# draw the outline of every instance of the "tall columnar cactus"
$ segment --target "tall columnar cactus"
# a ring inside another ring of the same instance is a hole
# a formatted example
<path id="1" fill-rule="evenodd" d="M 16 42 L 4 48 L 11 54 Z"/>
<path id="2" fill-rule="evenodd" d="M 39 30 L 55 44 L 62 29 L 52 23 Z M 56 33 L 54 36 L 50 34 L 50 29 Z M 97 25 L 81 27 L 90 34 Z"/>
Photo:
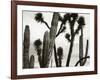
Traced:
<path id="1" fill-rule="evenodd" d="M 58 59 L 59 63 L 59 67 L 63 66 L 62 65 L 62 59 L 63 53 L 63 49 L 64 48 L 60 47 L 57 49 Z"/>
<path id="2" fill-rule="evenodd" d="M 79 59 L 81 59 L 83 58 L 83 28 L 81 28 L 81 34 L 79 38 Z M 83 61 L 81 60 L 80 62 L 80 66 L 84 65 L 83 64 Z"/>
<path id="3" fill-rule="evenodd" d="M 88 55 L 88 49 L 89 41 L 87 39 L 86 49 L 85 53 L 85 57 L 89 56 Z M 87 60 L 87 58 L 84 60 L 82 65 L 84 66 Z"/>
<path id="4" fill-rule="evenodd" d="M 90 58 L 90 56 L 88 56 L 88 39 L 87 42 L 86 47 L 85 56 L 81 58 L 76 62 L 75 66 L 77 66 L 80 62 L 82 67 L 83 66 L 84 66 L 88 58 Z"/>
<path id="5" fill-rule="evenodd" d="M 41 51 L 41 47 L 42 43 L 40 39 L 39 39 L 35 41 L 34 44 L 35 48 L 37 52 L 38 59 L 40 67 L 42 66 L 42 62 L 40 61 L 42 61 L 41 56 L 42 56 Z"/>
<path id="6" fill-rule="evenodd" d="M 30 30 L 28 25 L 26 25 L 25 28 L 24 34 L 24 38 L 23 47 L 24 45 L 23 50 L 23 68 L 29 68 L 29 52 L 30 40 Z"/>
<path id="7" fill-rule="evenodd" d="M 44 35 L 43 41 L 43 45 L 42 58 L 42 67 L 49 67 L 48 60 L 50 55 L 49 52 L 49 47 L 50 39 L 50 35 L 47 30 Z"/>
<path id="8" fill-rule="evenodd" d="M 29 64 L 29 68 L 34 68 L 35 58 L 33 55 L 31 55 Z"/>
<path id="9" fill-rule="evenodd" d="M 57 30 L 58 25 L 59 13 L 55 12 L 54 11 L 53 16 L 51 24 L 50 33 L 50 38 L 49 51 L 49 55 L 48 64 L 49 64 L 52 54 L 54 46 L 56 36 Z"/>

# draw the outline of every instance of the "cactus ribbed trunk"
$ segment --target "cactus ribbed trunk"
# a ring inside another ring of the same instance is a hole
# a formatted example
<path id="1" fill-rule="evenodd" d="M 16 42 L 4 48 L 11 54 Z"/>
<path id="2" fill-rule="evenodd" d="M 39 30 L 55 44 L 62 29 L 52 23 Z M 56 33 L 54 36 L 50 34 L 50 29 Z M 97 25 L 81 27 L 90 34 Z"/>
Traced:
<path id="1" fill-rule="evenodd" d="M 25 28 L 24 34 L 24 38 L 23 47 L 24 45 L 23 50 L 23 68 L 29 68 L 29 52 L 30 40 L 30 30 L 28 25 L 26 25 Z"/>
<path id="2" fill-rule="evenodd" d="M 52 54 L 54 46 L 56 36 L 57 30 L 58 25 L 59 13 L 55 12 L 54 11 L 52 20 L 51 25 L 50 34 L 50 38 L 49 51 L 49 55 L 48 64 L 49 64 Z"/>
<path id="3" fill-rule="evenodd" d="M 31 55 L 29 64 L 29 68 L 34 68 L 35 58 L 33 55 Z"/>
<path id="4" fill-rule="evenodd" d="M 41 65 L 42 69 L 44 67 L 48 67 L 49 65 L 48 64 L 49 52 L 49 46 L 50 40 L 50 36 L 47 30 L 44 35 L 43 41 L 43 45 L 42 58 L 42 67 Z"/>
<path id="5" fill-rule="evenodd" d="M 79 38 L 79 59 L 82 59 L 83 57 L 83 28 L 81 28 L 81 36 Z M 80 61 L 80 66 L 84 65 L 83 64 L 83 60 Z"/>

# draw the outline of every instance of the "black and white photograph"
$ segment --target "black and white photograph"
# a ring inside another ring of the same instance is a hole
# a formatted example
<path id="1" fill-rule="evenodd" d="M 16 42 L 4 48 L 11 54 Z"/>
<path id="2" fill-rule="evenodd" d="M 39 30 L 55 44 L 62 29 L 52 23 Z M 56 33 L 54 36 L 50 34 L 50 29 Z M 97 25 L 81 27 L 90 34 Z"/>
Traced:
<path id="1" fill-rule="evenodd" d="M 89 60 L 90 56 L 89 51 L 89 36 L 90 20 L 90 15 L 87 13 L 73 13 L 65 12 L 67 13 L 51 12 L 40 12 L 28 11 L 24 11 L 22 12 L 23 18 L 23 56 L 23 69 L 32 68 L 43 68 L 62 67 L 72 67 L 85 66 L 89 66 L 90 64 Z"/>

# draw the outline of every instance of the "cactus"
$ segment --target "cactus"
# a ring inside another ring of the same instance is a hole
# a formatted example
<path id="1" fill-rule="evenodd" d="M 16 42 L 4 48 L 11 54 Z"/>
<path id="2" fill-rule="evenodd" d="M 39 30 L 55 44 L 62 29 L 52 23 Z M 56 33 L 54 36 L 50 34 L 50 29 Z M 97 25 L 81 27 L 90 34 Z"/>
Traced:
<path id="1" fill-rule="evenodd" d="M 34 68 L 35 57 L 32 55 L 31 55 L 29 64 L 29 68 Z"/>
<path id="2" fill-rule="evenodd" d="M 44 35 L 43 41 L 43 45 L 42 58 L 42 69 L 44 67 L 48 67 L 49 66 L 48 62 L 49 54 L 49 46 L 50 40 L 50 36 L 47 30 Z"/>
<path id="3" fill-rule="evenodd" d="M 87 39 L 86 51 L 85 52 L 85 57 L 89 56 L 88 55 L 88 44 L 89 44 Z M 85 60 L 84 60 L 82 65 L 84 66 L 87 60 L 86 58 Z"/>
<path id="4" fill-rule="evenodd" d="M 63 66 L 62 65 L 62 59 L 63 53 L 63 49 L 64 48 L 60 47 L 57 49 L 58 59 L 59 63 L 59 67 Z"/>
<path id="5" fill-rule="evenodd" d="M 54 11 L 52 20 L 51 25 L 50 34 L 50 38 L 49 51 L 49 57 L 48 64 L 49 64 L 52 54 L 54 46 L 56 36 L 57 30 L 58 25 L 59 13 L 55 12 Z"/>
<path id="6" fill-rule="evenodd" d="M 28 25 L 26 25 L 25 28 L 24 34 L 24 38 L 23 47 L 24 45 L 23 50 L 23 68 L 29 68 L 29 52 L 30 40 L 30 30 Z"/>
<path id="7" fill-rule="evenodd" d="M 81 28 L 81 36 L 79 38 L 79 59 L 83 58 L 83 28 Z M 83 65 L 83 61 L 81 59 L 80 64 L 81 67 Z"/>
<path id="8" fill-rule="evenodd" d="M 76 63 L 75 66 L 76 66 L 80 63 L 82 64 L 79 66 L 84 66 L 88 58 L 90 58 L 90 56 L 88 56 L 88 39 L 87 42 L 86 47 L 85 56 L 82 55 L 81 59 L 80 57 L 79 59 Z"/>

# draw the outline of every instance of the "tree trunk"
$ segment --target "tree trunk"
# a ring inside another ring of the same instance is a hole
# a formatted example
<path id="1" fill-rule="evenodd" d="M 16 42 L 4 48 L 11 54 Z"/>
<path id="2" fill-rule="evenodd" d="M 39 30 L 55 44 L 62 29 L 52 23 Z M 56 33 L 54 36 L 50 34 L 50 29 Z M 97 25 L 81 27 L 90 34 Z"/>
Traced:
<path id="1" fill-rule="evenodd" d="M 55 43 L 54 45 L 54 55 L 55 59 L 56 67 L 59 67 L 57 56 L 56 47 Z"/>
<path id="2" fill-rule="evenodd" d="M 74 41 L 74 37 L 73 35 L 70 43 L 69 53 L 68 54 L 66 66 L 69 66 L 72 53 L 73 45 Z"/>

